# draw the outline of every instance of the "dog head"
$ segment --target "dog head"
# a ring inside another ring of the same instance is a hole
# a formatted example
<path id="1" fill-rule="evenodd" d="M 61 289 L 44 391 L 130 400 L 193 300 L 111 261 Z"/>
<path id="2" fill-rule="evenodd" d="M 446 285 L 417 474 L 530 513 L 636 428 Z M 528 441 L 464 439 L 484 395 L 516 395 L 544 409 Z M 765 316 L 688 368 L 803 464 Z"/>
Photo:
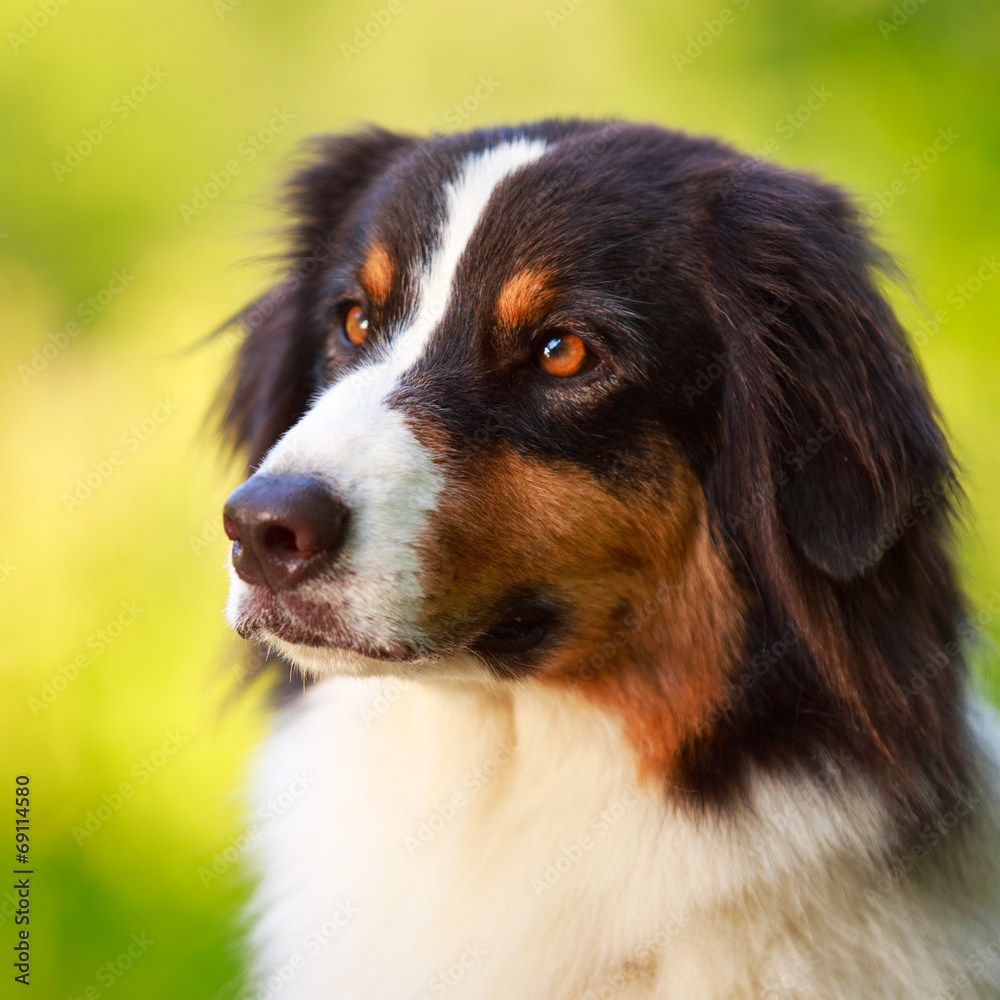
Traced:
<path id="1" fill-rule="evenodd" d="M 893 642 L 926 659 L 954 633 L 960 604 L 945 551 L 952 482 L 950 459 L 919 371 L 872 272 L 881 262 L 840 190 L 739 154 L 722 144 L 652 127 L 602 122 L 546 123 L 421 140 L 378 131 L 320 141 L 314 162 L 293 179 L 290 198 L 299 221 L 288 275 L 239 317 L 246 331 L 230 387 L 227 422 L 236 441 L 249 450 L 252 475 L 228 500 L 224 523 L 234 543 L 229 622 L 310 673 L 456 673 L 572 684 L 624 711 L 641 751 L 661 769 L 716 753 L 719 733 L 772 721 L 794 700 L 884 743 L 889 717 L 902 733 L 925 700 L 904 698 Z M 775 667 L 734 705 L 730 689 L 752 653 L 791 635 Z"/>

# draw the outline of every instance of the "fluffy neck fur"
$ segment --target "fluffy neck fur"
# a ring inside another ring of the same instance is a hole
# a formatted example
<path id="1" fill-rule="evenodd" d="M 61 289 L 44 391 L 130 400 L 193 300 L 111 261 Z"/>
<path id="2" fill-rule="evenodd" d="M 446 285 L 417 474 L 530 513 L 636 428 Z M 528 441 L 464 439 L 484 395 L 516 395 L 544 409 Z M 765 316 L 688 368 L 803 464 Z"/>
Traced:
<path id="1" fill-rule="evenodd" d="M 951 912 L 946 901 L 956 873 L 938 855 L 977 852 L 974 845 L 986 810 L 979 801 L 943 839 L 963 849 L 931 853 L 900 881 L 889 877 L 882 855 L 887 826 L 877 795 L 848 759 L 828 759 L 817 773 L 747 776 L 742 810 L 696 816 L 637 778 L 637 762 L 614 717 L 577 697 L 529 682 L 496 690 L 454 681 L 419 682 L 337 678 L 319 683 L 284 710 L 263 755 L 258 784 L 260 803 L 276 802 L 296 781 L 309 789 L 265 824 L 256 842 L 265 873 L 258 893 L 259 995 L 301 1000 L 404 997 L 586 999 L 598 998 L 873 997 L 995 997 L 1000 967 L 988 953 L 992 932 L 969 911 Z M 953 958 L 984 952 L 978 975 Z M 994 889 L 979 869 L 984 897 Z"/>

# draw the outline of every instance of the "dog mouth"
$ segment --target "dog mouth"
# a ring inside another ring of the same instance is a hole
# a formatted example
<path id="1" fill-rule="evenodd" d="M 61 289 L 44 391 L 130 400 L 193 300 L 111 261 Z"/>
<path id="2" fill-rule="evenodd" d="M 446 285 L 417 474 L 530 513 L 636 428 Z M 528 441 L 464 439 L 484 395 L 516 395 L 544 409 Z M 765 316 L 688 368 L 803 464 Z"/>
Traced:
<path id="1" fill-rule="evenodd" d="M 486 622 L 469 646 L 472 651 L 487 659 L 519 659 L 547 646 L 561 633 L 566 616 L 565 610 L 559 602 L 541 593 L 530 590 L 519 590 L 511 593 L 495 606 Z"/>
<path id="2" fill-rule="evenodd" d="M 498 673 L 519 674 L 563 633 L 566 614 L 560 603 L 533 590 L 514 589 L 494 605 L 488 614 L 476 621 L 456 624 L 439 644 L 370 637 L 347 625 L 340 610 L 334 605 L 310 601 L 295 593 L 275 593 L 254 586 L 241 600 L 233 625 L 235 631 L 244 639 L 267 643 L 269 639 L 316 649 L 341 649 L 372 659 L 397 663 L 439 659 L 463 650 L 473 653 Z"/>
<path id="3" fill-rule="evenodd" d="M 314 648 L 339 649 L 350 651 L 371 659 L 395 662 L 415 661 L 426 653 L 414 644 L 397 639 L 375 639 L 361 635 L 344 623 L 342 616 L 335 607 L 310 602 L 293 593 L 273 593 L 254 586 L 242 599 L 233 624 L 234 630 L 243 638 L 251 641 L 267 643 L 269 639 L 277 639 L 289 644 Z"/>

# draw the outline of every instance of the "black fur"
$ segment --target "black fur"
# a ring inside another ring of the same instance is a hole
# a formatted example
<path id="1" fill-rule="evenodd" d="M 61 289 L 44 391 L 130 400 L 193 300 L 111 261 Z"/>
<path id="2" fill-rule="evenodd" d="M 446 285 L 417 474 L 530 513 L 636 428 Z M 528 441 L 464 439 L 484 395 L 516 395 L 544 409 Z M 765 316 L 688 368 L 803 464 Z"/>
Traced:
<path id="1" fill-rule="evenodd" d="M 702 480 L 717 544 L 728 553 L 749 603 L 745 670 L 752 679 L 684 749 L 684 786 L 698 802 L 720 802 L 732 796 L 746 762 L 814 767 L 832 755 L 847 755 L 868 770 L 903 830 L 953 802 L 969 778 L 960 693 L 964 667 L 957 634 L 965 611 L 951 556 L 951 524 L 958 495 L 952 459 L 918 365 L 877 282 L 890 268 L 840 189 L 742 155 L 723 144 L 653 127 L 612 122 L 544 122 L 536 125 L 420 141 L 376 130 L 320 142 L 316 160 L 291 182 L 292 207 L 299 219 L 288 277 L 240 318 L 247 330 L 230 387 L 226 424 L 235 444 L 248 449 L 251 468 L 304 410 L 311 394 L 350 361 L 327 362 L 327 326 L 339 302 L 358 296 L 355 270 L 366 240 L 376 234 L 403 265 L 427 254 L 443 210 L 440 189 L 468 153 L 509 138 L 543 136 L 556 144 L 543 160 L 501 184 L 458 270 L 456 295 L 428 351 L 399 388 L 393 405 L 431 417 L 450 431 L 458 459 L 500 440 L 530 455 L 571 462 L 593 471 L 614 489 L 671 488 L 644 443 L 650 434 L 667 433 Z M 564 291 L 541 330 L 583 327 L 612 361 L 555 388 L 526 363 L 525 344 L 508 343 L 493 328 L 491 309 L 505 280 L 527 264 L 547 269 Z M 371 317 L 375 330 L 390 328 L 408 309 L 408 288 L 400 285 Z M 501 622 L 488 658 L 502 675 L 505 632 Z M 937 664 L 919 692 L 910 685 L 915 669 Z M 523 649 L 514 651 L 506 673 L 523 673 Z"/>

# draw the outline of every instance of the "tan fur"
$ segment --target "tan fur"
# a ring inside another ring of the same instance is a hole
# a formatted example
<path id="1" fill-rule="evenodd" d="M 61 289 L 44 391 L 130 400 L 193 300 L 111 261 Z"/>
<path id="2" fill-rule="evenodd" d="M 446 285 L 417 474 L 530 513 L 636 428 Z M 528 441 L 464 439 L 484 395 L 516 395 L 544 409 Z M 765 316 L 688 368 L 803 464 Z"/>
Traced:
<path id="1" fill-rule="evenodd" d="M 367 293 L 373 302 L 381 304 L 387 299 L 394 280 L 394 271 L 391 259 L 386 249 L 380 244 L 373 244 L 370 248 L 362 267 L 361 276 L 361 281 Z"/>
<path id="2" fill-rule="evenodd" d="M 516 580 L 557 596 L 570 609 L 569 635 L 547 657 L 540 675 L 551 686 L 576 688 L 588 699 L 613 709 L 622 719 L 645 772 L 663 780 L 671 775 L 682 740 L 697 731 L 725 691 L 739 634 L 740 596 L 725 561 L 709 537 L 704 497 L 695 476 L 666 440 L 648 443 L 671 476 L 669 494 L 635 486 L 615 493 L 577 466 L 525 458 L 507 447 L 487 449 L 463 463 L 424 534 L 421 547 L 425 563 L 426 629 L 432 636 L 454 621 L 468 621 L 503 598 L 506 582 Z M 440 440 L 432 448 L 441 455 Z"/>
<path id="3" fill-rule="evenodd" d="M 551 277 L 543 269 L 529 268 L 518 272 L 506 281 L 497 299 L 496 308 L 497 320 L 502 327 L 515 328 L 533 325 L 539 321 L 551 307 L 557 291 L 551 281 Z"/>

